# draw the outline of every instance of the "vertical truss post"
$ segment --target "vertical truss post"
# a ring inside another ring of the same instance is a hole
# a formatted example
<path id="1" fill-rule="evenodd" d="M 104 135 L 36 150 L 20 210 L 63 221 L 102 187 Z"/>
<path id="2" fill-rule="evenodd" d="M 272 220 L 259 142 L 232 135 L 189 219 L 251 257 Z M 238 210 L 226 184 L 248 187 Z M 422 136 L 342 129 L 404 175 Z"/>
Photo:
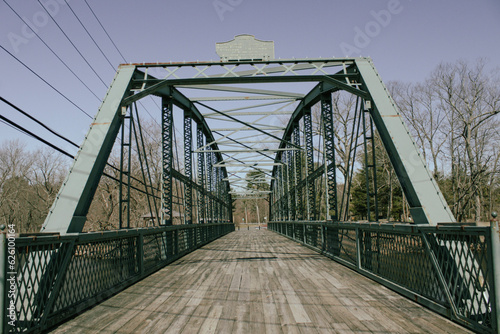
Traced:
<path id="1" fill-rule="evenodd" d="M 230 187 L 229 181 L 226 181 L 226 198 L 227 204 L 226 221 L 227 223 L 231 223 L 233 221 L 232 214 L 232 197 L 230 193 L 231 190 Z"/>
<path id="2" fill-rule="evenodd" d="M 274 221 L 273 209 L 274 211 L 275 209 L 275 205 L 274 200 L 275 196 L 275 186 L 273 180 L 271 180 L 271 184 L 270 189 L 272 189 L 271 193 L 269 193 L 269 197 L 268 201 L 269 203 L 268 210 L 268 214 L 269 220 L 267 221 Z"/>
<path id="3" fill-rule="evenodd" d="M 327 184 L 327 212 L 328 214 L 327 219 L 338 220 L 336 185 L 336 171 L 334 135 L 332 104 L 331 93 L 326 93 L 321 96 L 321 108 L 324 130 L 325 154 L 326 159 L 325 160 Z"/>
<path id="4" fill-rule="evenodd" d="M 127 109 L 123 106 L 122 111 L 121 136 L 120 159 L 119 186 L 119 229 L 130 228 L 130 194 L 131 172 L 131 166 L 132 124 L 132 110 L 129 116 L 126 115 Z M 127 119 L 129 127 L 127 132 L 126 125 Z M 125 185 L 124 181 L 124 176 L 127 180 Z M 124 192 L 124 186 L 125 188 L 125 195 Z"/>
<path id="5" fill-rule="evenodd" d="M 193 205 L 192 200 L 193 196 L 192 177 L 192 121 L 191 112 L 188 110 L 184 110 L 184 154 L 185 174 L 187 181 L 185 185 L 185 207 L 184 211 L 186 224 L 192 224 L 193 210 Z"/>
<path id="6" fill-rule="evenodd" d="M 201 190 L 198 194 L 198 217 L 199 223 L 205 222 L 205 162 L 205 152 L 198 152 L 198 164 L 197 168 L 198 174 L 198 182 L 201 187 L 202 192 Z M 204 135 L 202 126 L 197 122 L 197 148 L 200 150 L 204 145 Z"/>
<path id="7" fill-rule="evenodd" d="M 292 149 L 291 151 L 291 146 L 287 145 L 290 150 L 286 151 L 287 161 L 287 171 L 288 203 L 289 207 L 288 220 L 296 220 L 296 186 L 297 188 L 296 179 L 296 174 L 294 160 L 294 155 Z M 286 141 L 290 142 L 290 138 Z"/>
<path id="8" fill-rule="evenodd" d="M 219 223 L 221 223 L 224 221 L 225 213 L 225 200 L 224 187 L 223 175 L 222 168 L 218 168 L 218 178 L 219 198 Z"/>
<path id="9" fill-rule="evenodd" d="M 172 193 L 173 187 L 172 187 L 173 147 L 173 104 L 171 99 L 164 97 L 162 100 L 162 202 L 162 214 L 161 221 L 163 225 L 173 225 L 172 199 Z"/>
<path id="10" fill-rule="evenodd" d="M 274 212 L 270 213 L 270 217 L 273 217 L 273 221 L 279 221 L 280 219 L 280 212 L 279 191 L 279 184 L 280 184 L 278 180 L 279 176 L 279 168 L 276 168 L 276 170 L 275 179 L 272 180 L 273 184 L 273 206 L 269 208 L 270 212 L 272 209 L 273 211 Z"/>
<path id="11" fill-rule="evenodd" d="M 220 184 L 219 179 L 220 169 L 221 168 L 218 167 L 214 168 L 214 179 L 213 177 L 214 183 L 214 194 L 216 199 L 214 202 L 214 210 L 215 222 L 218 223 L 220 222 L 220 199 L 221 201 L 220 192 Z"/>
<path id="12" fill-rule="evenodd" d="M 364 105 L 364 111 L 361 113 L 363 129 L 364 148 L 365 166 L 366 193 L 367 217 L 368 221 L 378 221 L 378 198 L 377 194 L 376 161 L 376 151 L 374 135 L 373 122 L 366 105 Z M 370 143 L 371 151 L 371 155 L 370 157 L 368 142 Z M 367 127 L 366 117 L 369 119 L 369 126 Z M 373 207 L 373 213 L 374 217 L 372 220 L 372 205 Z"/>
<path id="13" fill-rule="evenodd" d="M 298 187 L 302 179 L 302 152 L 299 150 L 294 151 L 295 171 L 294 176 L 295 174 L 295 195 L 294 193 L 295 201 L 295 210 L 296 208 L 295 217 L 298 221 L 303 219 L 302 190 L 302 187 Z M 294 127 L 293 134 L 293 144 L 300 148 L 300 129 L 299 124 L 300 123 L 296 122 Z"/>
<path id="14" fill-rule="evenodd" d="M 280 217 L 282 221 L 286 221 L 285 216 L 287 210 L 286 207 L 285 186 L 285 174 L 284 167 L 283 154 L 281 157 L 281 165 L 278 166 L 279 174 L 279 189 L 280 209 Z"/>
<path id="15" fill-rule="evenodd" d="M 213 167 L 213 152 L 208 152 L 206 156 L 207 156 L 207 194 L 208 192 L 207 201 L 207 210 L 208 218 L 210 223 L 213 223 L 213 208 L 212 203 L 213 201 L 211 196 L 212 192 Z M 206 150 L 210 150 L 211 151 L 211 148 L 207 147 Z"/>
<path id="16" fill-rule="evenodd" d="M 314 157 L 313 142 L 312 117 L 310 107 L 304 110 L 303 122 L 304 120 L 304 131 L 306 151 L 306 188 L 307 194 L 307 220 L 313 220 L 317 219 L 316 216 L 315 202 L 314 181 L 310 178 L 314 171 Z"/>
<path id="17" fill-rule="evenodd" d="M 283 174 L 283 193 L 285 205 L 284 206 L 284 214 L 285 220 L 290 221 L 291 219 L 290 208 L 291 204 L 290 197 L 290 176 L 289 167 L 288 156 L 287 151 L 285 151 L 282 156 L 283 162 L 282 168 Z"/>

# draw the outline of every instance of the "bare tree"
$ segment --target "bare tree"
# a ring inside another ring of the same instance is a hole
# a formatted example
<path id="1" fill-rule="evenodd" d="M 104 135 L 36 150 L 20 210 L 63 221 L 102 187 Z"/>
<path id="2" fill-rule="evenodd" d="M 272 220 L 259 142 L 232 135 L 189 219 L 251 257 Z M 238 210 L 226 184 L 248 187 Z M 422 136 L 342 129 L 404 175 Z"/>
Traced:
<path id="1" fill-rule="evenodd" d="M 499 137 L 498 133 L 500 102 L 499 78 L 486 71 L 486 64 L 484 60 L 479 60 L 473 64 L 462 61 L 454 63 L 444 63 L 438 66 L 424 84 L 405 84 L 398 82 L 391 82 L 389 86 L 393 96 L 412 133 L 422 150 L 427 162 L 433 169 L 434 175 L 442 187 L 443 191 L 458 221 L 464 221 L 472 215 L 475 222 L 487 218 L 484 209 L 493 207 L 492 200 L 495 190 L 495 179 L 498 174 L 498 149 Z M 486 197 L 490 198 L 487 206 L 485 202 Z"/>
<path id="2" fill-rule="evenodd" d="M 498 90 L 492 82 L 490 76 L 485 73 L 485 61 L 479 60 L 473 65 L 463 61 L 453 64 L 440 64 L 431 77 L 442 105 L 448 112 L 450 136 L 450 150 L 452 158 L 453 188 L 460 196 L 455 204 L 455 212 L 461 220 L 464 215 L 464 208 L 470 203 L 474 208 L 474 221 L 479 222 L 482 216 L 483 198 L 481 188 L 486 182 L 489 169 L 488 165 L 494 161 L 492 149 L 495 143 L 491 141 L 495 136 L 496 129 L 492 126 L 500 111 L 500 95 Z M 462 184 L 457 181 L 463 172 L 467 181 Z"/>

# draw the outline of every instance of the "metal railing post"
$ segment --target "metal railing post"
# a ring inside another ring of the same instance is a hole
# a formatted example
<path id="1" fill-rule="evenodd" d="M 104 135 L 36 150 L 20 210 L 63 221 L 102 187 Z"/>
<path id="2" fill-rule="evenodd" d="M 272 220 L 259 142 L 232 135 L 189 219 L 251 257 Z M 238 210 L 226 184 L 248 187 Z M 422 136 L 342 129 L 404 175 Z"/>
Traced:
<path id="1" fill-rule="evenodd" d="M 356 264 L 358 269 L 361 269 L 361 248 L 360 237 L 360 233 L 361 233 L 359 228 L 357 228 L 355 229 L 356 237 Z"/>
<path id="2" fill-rule="evenodd" d="M 144 274 L 144 253 L 143 249 L 144 241 L 144 235 L 143 233 L 139 233 L 138 235 L 137 246 L 137 251 L 138 267 L 138 271 L 141 276 Z"/>
<path id="3" fill-rule="evenodd" d="M 493 266 L 494 294 L 495 301 L 494 306 L 495 310 L 495 314 L 493 314 L 496 333 L 500 333 L 500 273 L 500 254 L 500 234 L 499 223 L 496 217 L 496 211 L 491 214 L 493 218 L 490 222 L 490 227 L 492 247 L 492 262 Z"/>

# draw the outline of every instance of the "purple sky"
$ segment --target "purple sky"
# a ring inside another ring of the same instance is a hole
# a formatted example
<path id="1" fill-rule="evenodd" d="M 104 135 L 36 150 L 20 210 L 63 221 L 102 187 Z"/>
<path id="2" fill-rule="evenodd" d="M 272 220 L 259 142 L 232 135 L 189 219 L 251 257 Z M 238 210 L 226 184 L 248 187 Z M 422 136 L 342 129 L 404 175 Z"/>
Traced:
<path id="1" fill-rule="evenodd" d="M 357 56 L 371 56 L 383 80 L 423 81 L 440 62 L 462 59 L 473 61 L 481 57 L 486 58 L 491 69 L 500 68 L 500 0 L 441 0 L 429 1 L 403 0 L 363 1 L 315 0 L 307 1 L 263 0 L 231 0 L 107 1 L 87 0 L 128 62 L 218 60 L 214 43 L 231 40 L 237 34 L 254 34 L 258 39 L 275 41 L 276 58 L 332 57 Z M 37 1 L 6 0 L 39 34 L 99 98 L 103 97 L 118 65 L 123 61 L 83 1 L 68 1 L 114 66 L 109 65 L 87 35 L 63 0 L 41 0 L 54 14 L 56 20 L 105 82 L 101 82 L 43 10 Z M 0 80 L 0 95 L 30 113 L 77 143 L 81 143 L 91 120 L 75 107 L 61 97 L 4 51 L 0 49 L 2 76 Z M 2 0 L 0 4 L 0 44 L 93 117 L 101 103 L 56 58 Z M 76 152 L 4 104 L 0 102 L 0 114 L 14 120 L 73 153 Z M 0 122 L 0 142 L 8 138 L 20 138 L 31 145 L 35 141 Z"/>

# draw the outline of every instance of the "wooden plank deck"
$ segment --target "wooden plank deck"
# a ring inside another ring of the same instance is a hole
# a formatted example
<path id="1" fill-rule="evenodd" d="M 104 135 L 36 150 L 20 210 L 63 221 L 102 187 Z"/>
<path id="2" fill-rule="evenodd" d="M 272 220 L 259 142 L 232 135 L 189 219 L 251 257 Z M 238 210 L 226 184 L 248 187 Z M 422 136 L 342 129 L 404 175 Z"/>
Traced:
<path id="1" fill-rule="evenodd" d="M 462 327 L 364 277 L 345 267 L 277 234 L 264 230 L 235 231 L 209 244 L 177 261 L 55 329 L 52 333 L 434 333 L 471 333 Z"/>

